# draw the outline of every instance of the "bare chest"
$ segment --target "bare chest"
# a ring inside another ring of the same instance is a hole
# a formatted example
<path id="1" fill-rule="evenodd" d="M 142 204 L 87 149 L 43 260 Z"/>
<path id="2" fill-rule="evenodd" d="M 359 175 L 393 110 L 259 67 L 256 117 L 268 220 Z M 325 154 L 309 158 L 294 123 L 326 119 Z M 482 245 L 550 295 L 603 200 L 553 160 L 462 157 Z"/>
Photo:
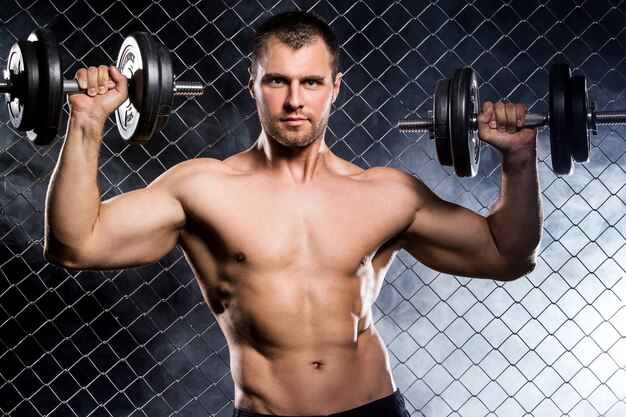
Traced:
<path id="1" fill-rule="evenodd" d="M 296 186 L 286 187 L 254 181 L 241 181 L 222 191 L 219 195 L 200 193 L 188 209 L 195 233 L 209 245 L 217 260 L 227 262 L 233 259 L 266 270 L 292 268 L 329 268 L 336 272 L 352 275 L 368 257 L 372 257 L 381 246 L 402 231 L 410 218 L 409 213 L 403 214 L 402 209 L 385 190 L 354 181 L 331 182 L 320 186 Z"/>

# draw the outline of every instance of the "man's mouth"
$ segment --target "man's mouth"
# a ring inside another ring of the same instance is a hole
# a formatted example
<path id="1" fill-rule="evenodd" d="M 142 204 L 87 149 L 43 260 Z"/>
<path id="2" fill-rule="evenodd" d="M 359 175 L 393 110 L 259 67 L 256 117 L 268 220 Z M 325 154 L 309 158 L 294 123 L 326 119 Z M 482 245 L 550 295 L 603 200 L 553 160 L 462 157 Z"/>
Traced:
<path id="1" fill-rule="evenodd" d="M 297 127 L 303 125 L 308 120 L 306 117 L 302 116 L 289 116 L 279 119 L 283 122 L 292 127 Z"/>

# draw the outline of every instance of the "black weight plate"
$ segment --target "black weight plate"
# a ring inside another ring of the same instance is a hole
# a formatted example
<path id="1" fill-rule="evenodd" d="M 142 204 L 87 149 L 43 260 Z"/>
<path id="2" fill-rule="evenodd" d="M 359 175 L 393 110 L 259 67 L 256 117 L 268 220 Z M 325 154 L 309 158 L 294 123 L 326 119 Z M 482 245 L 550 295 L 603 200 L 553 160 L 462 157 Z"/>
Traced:
<path id="1" fill-rule="evenodd" d="M 470 68 L 456 69 L 450 82 L 449 97 L 449 131 L 453 163 L 456 174 L 460 177 L 472 177 L 477 173 L 479 164 L 480 144 L 476 130 L 473 126 L 473 121 L 479 112 L 479 100 L 477 79 L 474 71 Z"/>
<path id="2" fill-rule="evenodd" d="M 33 43 L 38 56 L 40 84 L 38 102 L 38 114 L 33 130 L 27 132 L 29 140 L 36 145 L 49 145 L 56 137 L 60 126 L 63 103 L 63 83 L 59 45 L 51 32 L 43 28 L 38 28 L 30 34 L 28 40 Z"/>
<path id="3" fill-rule="evenodd" d="M 589 161 L 590 145 L 589 131 L 587 120 L 588 107 L 587 86 L 585 76 L 572 76 L 569 81 L 570 105 L 569 124 L 570 132 L 568 136 L 571 141 L 572 159 L 578 163 L 585 163 Z"/>
<path id="4" fill-rule="evenodd" d="M 433 102 L 433 115 L 434 127 L 433 132 L 436 145 L 437 157 L 440 164 L 444 166 L 453 166 L 452 153 L 449 136 L 448 105 L 448 100 L 450 79 L 441 79 L 437 81 L 435 91 Z"/>
<path id="5" fill-rule="evenodd" d="M 558 175 L 567 175 L 571 174 L 573 169 L 571 143 L 567 136 L 569 132 L 568 127 L 569 80 L 571 75 L 570 69 L 567 64 L 560 63 L 552 65 L 549 76 L 549 115 L 551 156 L 553 171 Z"/>
<path id="6" fill-rule="evenodd" d="M 165 126 L 171 113 L 174 93 L 174 77 L 170 53 L 164 45 L 159 44 L 157 45 L 159 57 L 161 82 L 160 87 L 160 98 L 158 119 L 155 128 L 154 133 L 160 132 Z"/>
<path id="7" fill-rule="evenodd" d="M 144 32 L 134 32 L 125 39 L 120 50 L 117 61 L 117 66 L 129 80 L 129 99 L 115 111 L 118 130 L 123 139 L 132 143 L 146 143 L 154 132 L 158 119 L 160 99 L 160 73 L 159 55 L 157 45 L 152 36 Z"/>
<path id="8" fill-rule="evenodd" d="M 39 96 L 39 68 L 37 54 L 34 47 L 30 42 L 23 40 L 19 40 L 11 47 L 7 61 L 7 71 L 12 83 L 12 93 L 6 95 L 7 107 L 10 119 L 14 127 L 21 131 L 27 131 L 33 128 L 37 112 L 37 107 Z"/>

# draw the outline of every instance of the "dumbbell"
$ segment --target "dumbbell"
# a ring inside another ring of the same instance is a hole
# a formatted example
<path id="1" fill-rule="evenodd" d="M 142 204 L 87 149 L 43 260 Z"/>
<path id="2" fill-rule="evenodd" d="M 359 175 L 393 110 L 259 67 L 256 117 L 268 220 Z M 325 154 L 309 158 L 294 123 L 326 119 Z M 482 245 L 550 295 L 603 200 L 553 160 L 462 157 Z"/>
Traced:
<path id="1" fill-rule="evenodd" d="M 48 145 L 56 138 L 60 125 L 64 94 L 85 93 L 74 80 L 63 80 L 59 46 L 52 32 L 44 28 L 36 28 L 26 40 L 18 40 L 10 50 L 4 74 L 4 79 L 0 80 L 0 91 L 5 94 L 10 121 L 17 130 L 26 131 L 30 141 L 37 145 Z M 146 32 L 134 32 L 125 39 L 120 49 L 116 65 L 128 79 L 129 97 L 115 112 L 117 126 L 122 138 L 131 143 L 146 143 L 152 135 L 164 127 L 172 109 L 173 95 L 194 96 L 202 94 L 202 83 L 174 81 L 170 52 Z"/>
<path id="2" fill-rule="evenodd" d="M 597 124 L 626 124 L 626 111 L 596 111 L 596 104 L 588 105 L 587 88 L 586 79 L 582 76 L 572 76 L 568 64 L 558 63 L 551 67 L 549 75 L 549 114 L 527 113 L 523 127 L 533 128 L 549 125 L 552 168 L 557 175 L 571 175 L 576 163 L 586 163 L 589 159 L 590 147 L 589 132 L 597 134 Z M 453 166 L 456 174 L 460 177 L 472 177 L 477 173 L 479 165 L 480 143 L 477 133 L 477 116 L 481 112 L 476 73 L 470 68 L 456 69 L 451 79 L 441 79 L 437 81 L 433 101 L 432 117 L 404 119 L 399 122 L 398 127 L 402 132 L 416 132 L 429 131 L 431 139 L 435 140 L 438 161 L 445 166 Z"/>

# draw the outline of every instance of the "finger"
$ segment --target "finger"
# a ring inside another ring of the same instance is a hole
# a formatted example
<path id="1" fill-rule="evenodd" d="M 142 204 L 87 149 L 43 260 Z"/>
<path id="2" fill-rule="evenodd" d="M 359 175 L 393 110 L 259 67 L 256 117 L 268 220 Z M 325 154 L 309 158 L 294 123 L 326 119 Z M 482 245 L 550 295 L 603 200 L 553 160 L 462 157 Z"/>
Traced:
<path id="1" fill-rule="evenodd" d="M 105 94 L 108 90 L 109 80 L 108 67 L 104 65 L 100 65 L 97 69 L 98 71 L 97 82 L 98 94 Z"/>
<path id="2" fill-rule="evenodd" d="M 501 132 L 506 132 L 507 128 L 506 124 L 507 118 L 505 104 L 501 102 L 499 102 L 494 105 L 495 124 L 492 120 L 491 127 L 496 128 Z"/>
<path id="3" fill-rule="evenodd" d="M 96 95 L 97 94 L 98 78 L 98 69 L 95 67 L 89 67 L 87 70 L 87 94 L 92 97 Z"/>
<path id="4" fill-rule="evenodd" d="M 80 68 L 76 73 L 75 78 L 78 84 L 79 88 L 86 90 L 88 86 L 87 79 L 87 69 L 85 68 Z"/>
<path id="5" fill-rule="evenodd" d="M 496 129 L 497 127 L 496 114 L 495 109 L 495 105 L 493 105 L 492 108 L 491 117 L 489 123 L 489 127 L 492 129 Z"/>
<path id="6" fill-rule="evenodd" d="M 523 104 L 518 104 L 520 103 L 516 104 L 516 111 L 517 119 L 516 124 L 517 128 L 522 128 L 520 127 L 524 126 L 527 110 L 527 107 Z"/>
<path id="7" fill-rule="evenodd" d="M 505 104 L 505 111 L 506 117 L 505 124 L 507 133 L 515 133 L 517 125 L 517 119 L 518 117 L 516 113 L 518 107 L 514 103 L 509 102 Z"/>

